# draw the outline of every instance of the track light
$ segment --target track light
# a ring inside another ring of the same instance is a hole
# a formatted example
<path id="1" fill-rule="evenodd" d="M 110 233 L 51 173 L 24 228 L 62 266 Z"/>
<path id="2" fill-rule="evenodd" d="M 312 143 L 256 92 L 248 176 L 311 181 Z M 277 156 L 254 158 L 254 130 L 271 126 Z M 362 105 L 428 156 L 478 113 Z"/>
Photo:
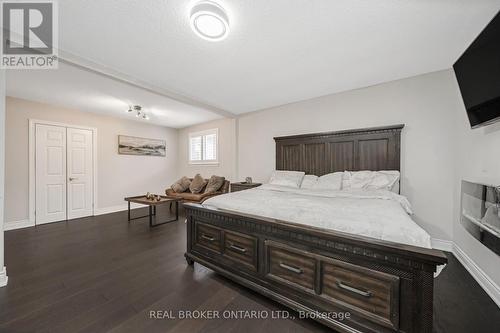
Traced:
<path id="1" fill-rule="evenodd" d="M 149 120 L 150 119 L 148 115 L 143 111 L 142 112 L 142 107 L 139 105 L 135 105 L 133 106 L 129 106 L 128 113 L 132 113 L 134 111 L 136 112 L 135 116 L 138 118 L 141 118 L 145 120 Z"/>

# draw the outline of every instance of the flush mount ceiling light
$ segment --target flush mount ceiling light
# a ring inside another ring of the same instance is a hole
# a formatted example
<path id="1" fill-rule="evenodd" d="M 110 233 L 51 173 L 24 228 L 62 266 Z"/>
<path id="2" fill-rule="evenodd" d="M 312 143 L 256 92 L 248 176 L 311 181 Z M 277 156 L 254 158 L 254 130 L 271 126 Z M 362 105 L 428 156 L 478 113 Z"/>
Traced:
<path id="1" fill-rule="evenodd" d="M 197 35 L 206 40 L 213 41 L 220 41 L 227 37 L 229 30 L 229 22 L 228 17 L 224 9 L 219 5 L 211 1 L 201 1 L 192 7 L 190 14 L 190 20 L 192 29 Z"/>

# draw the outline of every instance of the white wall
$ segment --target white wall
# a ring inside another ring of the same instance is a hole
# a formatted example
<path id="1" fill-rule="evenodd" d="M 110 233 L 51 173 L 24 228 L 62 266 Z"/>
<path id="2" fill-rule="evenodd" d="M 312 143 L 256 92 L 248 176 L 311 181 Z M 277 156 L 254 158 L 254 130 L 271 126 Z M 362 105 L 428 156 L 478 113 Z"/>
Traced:
<path id="1" fill-rule="evenodd" d="M 462 104 L 458 85 L 454 79 L 456 99 L 460 101 L 457 108 L 458 112 L 457 123 L 457 147 L 454 184 L 455 188 L 454 204 L 454 242 L 486 274 L 496 286 L 491 287 L 497 291 L 497 302 L 500 302 L 500 257 L 484 246 L 464 229 L 460 223 L 460 208 L 461 179 L 498 186 L 500 185 L 500 123 L 477 129 L 471 129 L 467 119 L 465 108 Z"/>
<path id="2" fill-rule="evenodd" d="M 236 130 L 236 120 L 232 119 L 226 118 L 178 130 L 178 178 L 185 176 L 192 177 L 199 172 L 203 177 L 208 178 L 214 175 L 224 176 L 227 180 L 234 181 L 236 178 L 236 151 L 237 147 Z M 218 148 L 218 157 L 219 161 L 218 165 L 205 165 L 189 164 L 189 133 L 197 132 L 215 128 L 219 129 Z"/>
<path id="3" fill-rule="evenodd" d="M 149 192 L 156 193 L 164 193 L 165 188 L 175 180 L 177 173 L 177 130 L 135 121 L 109 117 L 91 113 L 74 110 L 8 97 L 6 103 L 6 173 L 5 196 L 5 220 L 9 222 L 28 220 L 29 167 L 28 158 L 28 123 L 29 119 L 37 119 L 97 128 L 97 178 L 98 182 L 97 195 L 97 212 L 104 212 L 124 207 L 123 197 Z M 118 134 L 167 140 L 167 157 L 158 157 L 119 155 L 117 151 Z"/>
<path id="4" fill-rule="evenodd" d="M 275 144 L 273 137 L 277 136 L 387 125 L 402 123 L 406 124 L 402 136 L 402 193 L 412 202 L 415 213 L 413 219 L 435 238 L 453 242 L 455 251 L 467 267 L 494 299 L 500 300 L 500 258 L 469 235 L 460 224 L 460 187 L 462 179 L 500 185 L 500 123 L 479 129 L 471 130 L 453 70 L 451 69 L 328 96 L 243 115 L 236 120 L 236 143 L 235 156 L 223 156 L 229 165 L 234 158 L 235 178 L 239 180 L 249 176 L 258 181 L 266 182 L 275 166 Z M 179 141 L 180 159 L 179 169 L 181 174 L 200 172 L 206 176 L 211 172 L 206 168 L 188 168 L 187 163 L 187 132 L 216 127 L 211 124 L 205 124 L 180 131 Z M 220 145 L 227 145 L 226 139 L 221 139 Z"/>
<path id="5" fill-rule="evenodd" d="M 452 240 L 453 198 L 453 179 L 450 175 L 454 169 L 454 121 L 457 111 L 457 96 L 452 71 L 442 71 L 411 78 L 291 104 L 242 116 L 238 119 L 239 145 L 238 175 L 241 177 L 250 176 L 259 181 L 267 181 L 275 165 L 275 144 L 272 137 L 286 135 L 389 125 L 403 123 L 405 127 L 402 134 L 402 194 L 408 197 L 415 211 L 414 220 L 435 238 Z"/>
<path id="6" fill-rule="evenodd" d="M 4 207 L 4 179 L 5 175 L 4 171 L 5 161 L 5 70 L 0 70 L 0 287 L 7 285 L 7 278 L 6 269 L 4 266 Z"/>

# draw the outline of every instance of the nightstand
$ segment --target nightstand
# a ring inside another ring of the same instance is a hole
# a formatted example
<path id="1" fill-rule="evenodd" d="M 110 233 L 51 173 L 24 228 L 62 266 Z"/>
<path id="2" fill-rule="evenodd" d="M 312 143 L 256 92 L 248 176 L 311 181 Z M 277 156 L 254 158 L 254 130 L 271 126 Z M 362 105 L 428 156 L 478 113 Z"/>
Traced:
<path id="1" fill-rule="evenodd" d="M 255 183 L 239 182 L 235 182 L 237 183 L 232 183 L 230 184 L 231 186 L 230 192 L 235 192 L 249 189 L 257 187 L 263 185 L 260 183 Z"/>

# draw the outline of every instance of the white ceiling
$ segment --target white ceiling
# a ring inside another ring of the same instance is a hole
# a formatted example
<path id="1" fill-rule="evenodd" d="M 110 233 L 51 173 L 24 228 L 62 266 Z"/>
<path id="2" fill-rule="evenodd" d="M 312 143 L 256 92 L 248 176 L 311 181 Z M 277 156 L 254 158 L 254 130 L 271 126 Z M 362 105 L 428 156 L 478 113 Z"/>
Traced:
<path id="1" fill-rule="evenodd" d="M 11 96 L 70 108 L 113 116 L 175 128 L 180 128 L 220 118 L 221 116 L 202 108 L 185 104 L 135 86 L 115 80 L 105 76 L 70 65 L 59 63 L 59 70 L 7 70 L 7 95 Z M 143 120 L 127 112 L 129 106 L 139 104 L 149 116 L 151 120 Z"/>
<path id="2" fill-rule="evenodd" d="M 189 9 L 199 0 L 91 0 L 59 0 L 60 24 L 60 49 L 108 66 L 149 83 L 235 113 L 242 113 L 438 70 L 449 68 L 475 37 L 500 8 L 500 0 L 242 0 L 215 0 L 228 11 L 231 31 L 227 39 L 219 42 L 205 41 L 194 34 L 189 25 Z"/>
<path id="3" fill-rule="evenodd" d="M 231 32 L 225 40 L 216 43 L 203 40 L 193 33 L 189 25 L 189 10 L 199 0 L 59 0 L 59 48 L 69 55 L 73 55 L 141 82 L 195 102 L 193 107 L 136 91 L 138 103 L 153 108 L 161 104 L 166 112 L 164 125 L 178 127 L 215 118 L 214 107 L 236 114 L 248 112 L 443 69 L 449 68 L 500 8 L 500 0 L 214 0 L 228 11 Z M 49 80 L 50 85 L 66 95 L 53 97 L 68 102 L 83 91 L 102 96 L 104 102 L 106 95 L 124 102 L 132 98 L 131 88 L 109 86 L 107 91 L 72 77 L 71 70 L 61 65 L 62 75 L 43 71 L 33 73 L 16 72 L 8 81 L 9 91 L 15 93 L 29 88 L 32 95 L 37 94 L 41 83 Z M 64 77 L 66 84 L 58 82 L 57 75 Z M 85 96 L 80 96 L 81 103 L 85 103 Z M 88 106 L 97 111 L 97 104 Z M 68 88 L 69 83 L 79 89 Z"/>

